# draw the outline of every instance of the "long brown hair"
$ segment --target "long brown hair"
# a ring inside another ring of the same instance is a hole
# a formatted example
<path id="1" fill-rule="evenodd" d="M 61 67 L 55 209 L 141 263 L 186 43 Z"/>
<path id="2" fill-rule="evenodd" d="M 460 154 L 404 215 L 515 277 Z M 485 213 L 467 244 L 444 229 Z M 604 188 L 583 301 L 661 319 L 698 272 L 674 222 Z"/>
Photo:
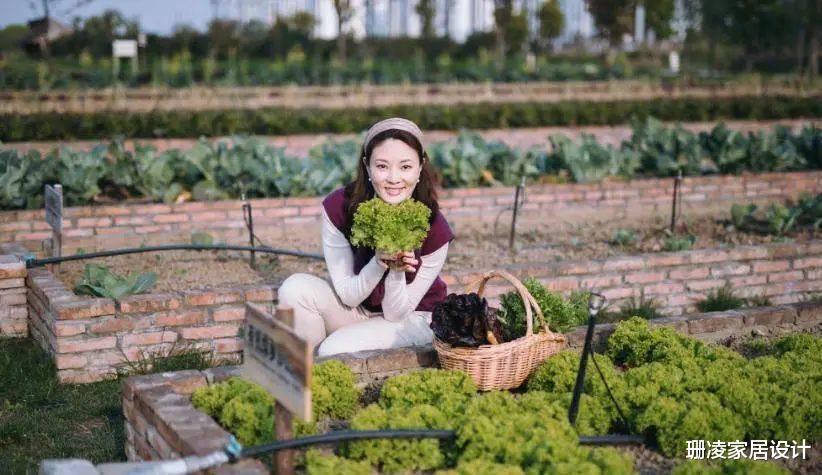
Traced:
<path id="1" fill-rule="evenodd" d="M 386 140 L 392 138 L 402 141 L 414 149 L 422 161 L 420 178 L 412 194 L 412 198 L 426 205 L 431 211 L 430 224 L 439 211 L 438 198 L 436 187 L 439 182 L 439 176 L 435 169 L 430 165 L 430 160 L 422 145 L 413 134 L 406 131 L 395 129 L 390 129 L 376 135 L 368 144 L 364 144 L 358 158 L 359 165 L 355 181 L 346 185 L 344 191 L 346 206 L 347 225 L 344 231 L 345 237 L 350 238 L 351 227 L 353 223 L 353 217 L 360 203 L 371 199 L 376 195 L 372 183 L 368 180 L 367 165 L 370 160 L 374 148 Z"/>

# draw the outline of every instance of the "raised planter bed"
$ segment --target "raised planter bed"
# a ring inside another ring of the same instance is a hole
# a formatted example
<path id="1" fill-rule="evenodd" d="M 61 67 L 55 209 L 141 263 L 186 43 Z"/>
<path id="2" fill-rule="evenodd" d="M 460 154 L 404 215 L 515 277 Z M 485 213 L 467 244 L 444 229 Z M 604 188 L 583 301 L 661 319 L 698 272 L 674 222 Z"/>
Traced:
<path id="1" fill-rule="evenodd" d="M 242 351 L 239 330 L 244 318 L 244 304 L 248 301 L 258 303 L 272 311 L 277 289 L 263 284 L 135 295 L 117 300 L 76 295 L 44 267 L 28 270 L 24 278 L 28 311 L 28 329 L 11 335 L 24 336 L 28 333 L 54 358 L 60 383 L 85 383 L 112 377 L 124 364 L 152 355 L 165 355 L 175 345 L 212 351 L 217 360 L 238 362 Z M 17 317 L 0 319 L 5 325 L 7 320 L 14 330 L 25 330 L 16 326 Z M 23 277 L 12 280 L 21 287 Z M 14 251 L 13 246 L 5 245 L 5 252 Z M 16 248 L 18 263 L 21 249 Z"/>
<path id="2" fill-rule="evenodd" d="M 210 349 L 223 359 L 237 358 L 241 349 L 238 331 L 243 318 L 243 304 L 247 301 L 262 303 L 271 308 L 276 300 L 276 287 L 264 284 L 145 294 L 128 297 L 118 301 L 76 295 L 45 268 L 32 269 L 26 273 L 19 256 L 26 251 L 18 246 L 3 245 L 3 260 L 17 260 L 7 264 L 9 278 L 3 280 L 9 295 L 3 295 L 0 307 L 0 327 L 6 335 L 24 336 L 29 332 L 55 359 L 60 380 L 64 382 L 86 382 L 99 380 L 115 373 L 118 366 L 149 353 L 167 351 L 176 342 Z M 710 290 L 729 285 L 742 297 L 766 297 L 774 304 L 799 302 L 809 295 L 822 291 L 822 241 L 817 240 L 799 244 L 778 244 L 613 257 L 609 259 L 501 265 L 519 277 L 534 276 L 550 289 L 566 292 L 581 289 L 592 289 L 603 293 L 614 306 L 641 295 L 655 299 L 668 317 L 694 312 L 696 302 L 704 298 Z M 477 270 L 443 275 L 452 292 L 460 292 L 464 285 L 477 280 Z M 20 301 L 24 284 L 27 289 L 28 329 L 24 328 Z M 486 294 L 493 303 L 500 294 L 511 289 L 493 284 L 487 287 Z"/>
<path id="3" fill-rule="evenodd" d="M 176 242 L 196 231 L 207 231 L 221 241 L 244 244 L 248 242 L 240 200 L 231 201 L 195 202 L 168 205 L 128 203 L 91 207 L 71 207 L 64 209 L 64 254 L 81 248 L 87 251 Z M 670 216 L 673 180 L 653 178 L 628 181 L 611 181 L 589 184 L 536 184 L 527 187 L 522 219 L 543 223 L 549 215 L 552 222 L 581 222 L 598 216 L 613 218 L 623 213 L 626 219 Z M 784 201 L 804 193 L 818 194 L 822 190 L 822 171 L 807 172 L 688 177 L 683 182 L 681 216 L 700 215 L 708 211 L 727 213 L 733 203 Z M 294 237 L 309 232 L 312 242 L 318 242 L 322 197 L 276 198 L 250 200 L 254 211 L 255 234 L 283 247 L 294 242 Z M 513 203 L 514 188 L 509 187 L 442 189 L 440 203 L 444 216 L 455 226 L 465 223 L 493 225 L 495 219 Z M 41 251 L 43 240 L 52 237 L 42 210 L 0 211 L 0 242 L 15 242 L 34 252 Z"/>
<path id="4" fill-rule="evenodd" d="M 190 395 L 195 389 L 221 381 L 238 374 L 237 368 L 228 367 L 201 371 L 186 371 L 128 378 L 124 383 L 123 402 L 127 436 L 126 451 L 129 460 L 159 460 L 183 455 L 202 454 L 221 448 L 228 439 L 228 434 L 212 419 L 194 408 L 190 401 Z M 822 324 L 822 303 L 805 303 L 765 308 L 749 309 L 731 313 L 698 314 L 650 321 L 657 325 L 665 325 L 702 340 L 715 341 L 733 336 L 749 335 L 753 332 L 765 335 L 780 335 L 808 329 L 819 331 Z M 386 377 L 436 365 L 436 357 L 430 347 L 374 352 L 362 352 L 335 357 L 345 363 L 356 373 L 362 385 L 378 383 Z M 581 327 L 567 334 L 570 347 L 581 346 L 585 328 Z M 613 325 L 597 325 L 595 342 L 602 343 L 613 330 Z M 252 471 L 265 469 L 260 464 L 253 467 L 232 468 L 224 467 L 219 473 L 242 473 L 238 470 L 252 470 L 246 473 L 268 473 Z"/>

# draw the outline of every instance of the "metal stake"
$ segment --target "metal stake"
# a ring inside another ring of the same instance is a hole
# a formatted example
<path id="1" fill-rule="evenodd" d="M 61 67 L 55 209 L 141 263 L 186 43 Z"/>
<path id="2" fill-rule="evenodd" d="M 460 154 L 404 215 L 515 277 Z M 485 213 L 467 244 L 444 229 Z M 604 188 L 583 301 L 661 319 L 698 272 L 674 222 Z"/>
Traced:
<path id="1" fill-rule="evenodd" d="M 249 246 L 253 248 L 254 246 L 254 237 L 253 224 L 252 207 L 250 203 L 246 199 L 244 193 L 242 196 L 243 203 L 242 207 L 247 228 L 249 235 Z M 251 250 L 250 255 L 250 267 L 256 271 L 256 265 L 255 252 Z"/>
<path id="2" fill-rule="evenodd" d="M 672 204 L 671 220 L 670 229 L 671 233 L 675 233 L 675 229 L 677 214 L 677 201 L 680 201 L 680 207 L 681 209 L 681 204 L 680 187 L 682 179 L 682 172 L 680 169 L 676 178 L 675 177 L 674 186 Z"/>
<path id="3" fill-rule="evenodd" d="M 595 318 L 605 301 L 605 297 L 600 294 L 592 292 L 589 297 L 588 308 L 589 317 L 582 355 L 581 354 L 580 364 L 573 392 L 573 396 L 569 410 L 569 421 L 574 426 L 577 416 L 582 392 L 583 388 L 588 357 L 591 353 L 592 339 L 594 331 L 595 322 Z"/>
<path id="4" fill-rule="evenodd" d="M 516 187 L 514 205 L 510 232 L 509 243 L 509 250 L 513 249 L 515 234 L 517 216 L 519 208 L 520 200 L 520 196 L 524 193 L 525 179 L 524 174 L 521 178 L 520 184 Z"/>

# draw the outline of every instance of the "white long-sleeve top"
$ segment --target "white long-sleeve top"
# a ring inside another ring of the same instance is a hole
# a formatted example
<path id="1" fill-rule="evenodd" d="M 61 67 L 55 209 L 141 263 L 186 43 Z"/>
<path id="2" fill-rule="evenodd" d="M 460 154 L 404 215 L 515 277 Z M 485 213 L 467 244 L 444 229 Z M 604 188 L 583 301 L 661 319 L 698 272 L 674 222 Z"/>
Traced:
<path id="1" fill-rule="evenodd" d="M 355 307 L 361 304 L 378 285 L 388 267 L 375 256 L 362 268 L 359 274 L 354 274 L 354 257 L 352 248 L 346 237 L 333 223 L 323 208 L 322 240 L 324 256 L 333 286 L 342 303 L 350 307 Z M 406 284 L 405 274 L 404 270 L 388 270 L 388 275 L 385 280 L 385 292 L 382 304 L 383 316 L 386 320 L 398 322 L 413 314 L 417 306 L 438 276 L 445 262 L 449 244 L 446 243 L 437 250 L 420 258 L 420 263 L 416 271 L 416 276 L 411 283 Z"/>

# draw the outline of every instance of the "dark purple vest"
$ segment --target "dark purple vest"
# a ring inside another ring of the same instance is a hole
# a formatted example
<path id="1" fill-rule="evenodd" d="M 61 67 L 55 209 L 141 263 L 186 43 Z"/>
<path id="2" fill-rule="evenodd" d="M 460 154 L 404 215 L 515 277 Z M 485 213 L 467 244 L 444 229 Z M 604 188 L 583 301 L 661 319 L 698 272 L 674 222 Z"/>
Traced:
<path id="1" fill-rule="evenodd" d="M 450 227 L 442 214 L 438 211 L 432 222 L 428 233 L 420 249 L 414 251 L 416 258 L 420 261 L 420 256 L 430 254 L 455 237 Z M 322 202 L 323 206 L 331 221 L 344 235 L 347 227 L 346 202 L 343 188 L 339 188 L 327 196 Z M 438 276 L 421 300 L 416 308 L 417 311 L 432 311 L 435 305 L 447 297 L 447 287 L 444 281 Z M 386 276 L 384 274 L 379 283 L 362 304 L 367 309 L 373 312 L 382 312 L 381 303 L 385 293 L 384 284 Z M 358 247 L 351 245 L 354 258 L 354 271 L 357 275 L 376 253 L 373 249 Z M 406 283 L 412 283 L 417 274 L 405 272 Z"/>

